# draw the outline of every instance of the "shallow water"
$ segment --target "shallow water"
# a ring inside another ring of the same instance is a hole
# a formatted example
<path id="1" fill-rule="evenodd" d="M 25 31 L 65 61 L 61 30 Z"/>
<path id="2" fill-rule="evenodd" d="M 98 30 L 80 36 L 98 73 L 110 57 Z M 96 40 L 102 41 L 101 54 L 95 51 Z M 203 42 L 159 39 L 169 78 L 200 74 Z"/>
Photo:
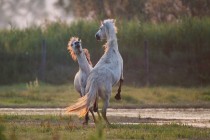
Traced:
<path id="1" fill-rule="evenodd" d="M 113 123 L 120 124 L 138 124 L 142 123 L 151 124 L 159 124 L 157 125 L 169 124 L 173 123 L 174 124 L 188 125 L 196 127 L 203 127 L 210 128 L 210 109 L 196 108 L 197 109 L 192 108 L 184 109 L 177 108 L 179 109 L 166 108 L 168 109 L 162 108 L 150 108 L 148 109 L 108 109 L 107 116 L 111 118 L 117 120 Z M 6 114 L 9 115 L 68 115 L 66 114 L 65 113 L 65 109 L 61 108 L 0 108 L 0 115 Z M 119 122 L 119 119 L 116 118 L 121 118 Z"/>

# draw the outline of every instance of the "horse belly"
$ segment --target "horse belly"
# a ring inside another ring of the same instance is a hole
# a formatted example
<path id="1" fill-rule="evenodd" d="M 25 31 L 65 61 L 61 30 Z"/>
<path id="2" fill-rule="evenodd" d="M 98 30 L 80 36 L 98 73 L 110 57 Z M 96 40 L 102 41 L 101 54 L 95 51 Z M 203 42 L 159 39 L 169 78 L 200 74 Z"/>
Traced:
<path id="1" fill-rule="evenodd" d="M 113 74 L 113 81 L 112 79 L 113 83 L 112 85 L 113 85 L 117 84 L 120 79 L 121 74 L 120 71 L 121 70 L 115 70 Z"/>
<path id="2" fill-rule="evenodd" d="M 81 94 L 80 84 L 79 80 L 80 78 L 79 72 L 77 72 L 76 76 L 75 74 L 74 83 L 74 87 L 78 93 L 79 92 Z"/>

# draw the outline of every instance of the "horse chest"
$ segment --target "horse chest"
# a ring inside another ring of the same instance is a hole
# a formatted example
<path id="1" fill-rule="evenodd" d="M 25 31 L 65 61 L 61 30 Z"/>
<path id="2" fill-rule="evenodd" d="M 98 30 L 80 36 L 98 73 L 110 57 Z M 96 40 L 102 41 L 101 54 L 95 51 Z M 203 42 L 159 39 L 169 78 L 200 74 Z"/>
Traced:
<path id="1" fill-rule="evenodd" d="M 106 67 L 113 68 L 111 67 L 115 68 L 113 67 L 118 67 L 119 63 L 118 59 L 115 57 L 107 57 L 109 58 L 104 58 L 103 61 L 103 65 L 106 65 Z"/>

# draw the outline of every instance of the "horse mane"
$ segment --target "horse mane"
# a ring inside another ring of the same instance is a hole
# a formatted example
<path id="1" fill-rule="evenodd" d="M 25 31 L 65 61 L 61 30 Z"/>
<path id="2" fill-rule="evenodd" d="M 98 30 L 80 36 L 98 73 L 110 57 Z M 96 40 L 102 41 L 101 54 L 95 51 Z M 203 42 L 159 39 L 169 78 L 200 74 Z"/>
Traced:
<path id="1" fill-rule="evenodd" d="M 115 26 L 116 20 L 114 19 L 108 19 L 104 20 L 102 24 L 104 23 L 104 24 L 112 22 L 110 23 L 113 23 L 114 27 L 115 33 L 117 33 L 117 29 L 116 24 Z"/>
<path id="2" fill-rule="evenodd" d="M 72 48 L 71 44 L 76 41 L 79 41 L 79 38 L 75 37 L 71 37 L 69 42 L 68 45 L 67 49 L 69 52 L 73 60 L 76 61 L 77 59 L 77 57 Z"/>
<path id="3" fill-rule="evenodd" d="M 115 33 L 117 33 L 117 28 L 115 24 L 116 20 L 114 19 L 108 19 L 104 20 L 101 24 L 103 24 L 107 27 L 104 28 L 109 28 L 111 24 L 109 23 L 113 23 Z M 105 52 L 107 52 L 108 48 L 108 42 L 107 42 L 103 45 L 104 51 Z"/>
<path id="4" fill-rule="evenodd" d="M 92 66 L 92 63 L 90 59 L 90 55 L 89 51 L 85 48 L 83 50 L 87 59 L 88 63 Z"/>

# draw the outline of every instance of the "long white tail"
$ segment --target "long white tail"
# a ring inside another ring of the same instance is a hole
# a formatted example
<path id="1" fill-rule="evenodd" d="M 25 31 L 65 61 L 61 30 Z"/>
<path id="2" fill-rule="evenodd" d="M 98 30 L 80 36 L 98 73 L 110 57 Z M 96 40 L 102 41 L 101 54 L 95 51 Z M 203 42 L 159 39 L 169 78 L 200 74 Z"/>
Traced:
<path id="1" fill-rule="evenodd" d="M 88 112 L 90 107 L 91 107 L 94 102 L 96 98 L 97 90 L 97 86 L 94 81 L 93 82 L 89 82 L 88 81 L 87 86 L 90 86 L 89 89 L 88 93 L 84 96 L 78 99 L 78 101 L 73 105 L 66 108 L 66 113 L 73 114 L 71 113 L 76 113 L 81 117 L 85 116 L 87 112 Z"/>

